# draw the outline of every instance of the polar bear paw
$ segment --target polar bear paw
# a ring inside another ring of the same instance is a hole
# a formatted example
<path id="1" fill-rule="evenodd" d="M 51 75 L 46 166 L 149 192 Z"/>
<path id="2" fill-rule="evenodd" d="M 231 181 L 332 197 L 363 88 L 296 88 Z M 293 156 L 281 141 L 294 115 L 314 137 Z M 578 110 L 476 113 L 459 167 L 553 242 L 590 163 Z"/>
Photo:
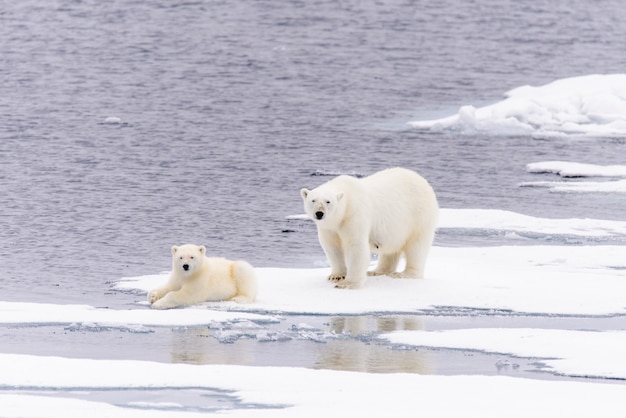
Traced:
<path id="1" fill-rule="evenodd" d="M 149 306 L 153 309 L 168 309 L 169 307 L 164 305 L 163 303 L 159 303 L 159 301 L 158 300 Z"/>
<path id="2" fill-rule="evenodd" d="M 344 280 L 346 276 L 345 275 L 335 274 L 330 274 L 328 277 L 328 281 L 334 282 L 338 282 Z"/>
<path id="3" fill-rule="evenodd" d="M 152 304 L 158 300 L 159 298 L 158 292 L 154 290 L 149 292 L 147 298 L 149 303 Z"/>

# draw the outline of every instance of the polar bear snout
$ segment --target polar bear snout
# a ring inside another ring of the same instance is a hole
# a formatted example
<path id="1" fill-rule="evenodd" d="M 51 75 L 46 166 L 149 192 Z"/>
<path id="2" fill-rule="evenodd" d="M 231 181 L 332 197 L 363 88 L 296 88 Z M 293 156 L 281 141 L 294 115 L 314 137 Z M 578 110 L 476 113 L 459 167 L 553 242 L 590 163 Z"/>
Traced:
<path id="1" fill-rule="evenodd" d="M 325 214 L 323 211 L 319 211 L 319 210 L 314 213 L 316 214 L 314 214 L 317 220 L 322 220 Z"/>
<path id="2" fill-rule="evenodd" d="M 182 265 L 183 270 L 188 271 L 190 269 L 190 265 L 185 263 L 185 264 Z"/>

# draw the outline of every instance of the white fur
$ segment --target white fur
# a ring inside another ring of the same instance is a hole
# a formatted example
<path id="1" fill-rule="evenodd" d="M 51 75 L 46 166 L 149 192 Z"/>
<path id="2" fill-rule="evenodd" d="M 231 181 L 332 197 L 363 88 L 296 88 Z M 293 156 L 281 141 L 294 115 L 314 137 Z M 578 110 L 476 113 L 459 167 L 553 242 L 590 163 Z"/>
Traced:
<path id="1" fill-rule="evenodd" d="M 157 309 L 165 309 L 211 301 L 231 300 L 240 303 L 251 303 L 256 299 L 257 285 L 254 269 L 250 264 L 244 261 L 232 261 L 224 258 L 206 257 L 206 247 L 188 244 L 178 247 L 172 246 L 172 270 L 168 281 L 164 287 L 150 291 L 148 297 L 151 307 Z"/>
<path id="2" fill-rule="evenodd" d="M 302 189 L 301 193 L 306 213 L 317 225 L 319 241 L 325 252 L 331 266 L 329 280 L 338 282 L 337 287 L 346 288 L 357 288 L 363 285 L 372 252 L 380 254 L 377 268 L 368 274 L 412 278 L 423 278 L 426 259 L 434 237 L 438 215 L 438 204 L 434 191 L 425 179 L 413 171 L 401 168 L 391 168 L 361 179 L 343 175 L 335 178 L 312 190 Z M 406 269 L 402 272 L 395 272 L 402 255 L 406 256 Z"/>

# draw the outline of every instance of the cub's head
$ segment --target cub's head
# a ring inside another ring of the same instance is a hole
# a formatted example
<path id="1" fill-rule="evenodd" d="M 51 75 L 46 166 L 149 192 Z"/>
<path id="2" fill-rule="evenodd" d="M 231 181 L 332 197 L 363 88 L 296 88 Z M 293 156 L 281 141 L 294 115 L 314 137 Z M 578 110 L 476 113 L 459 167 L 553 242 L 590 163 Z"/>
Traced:
<path id="1" fill-rule="evenodd" d="M 301 189 L 300 193 L 304 203 L 304 208 L 307 215 L 317 223 L 323 222 L 333 218 L 333 214 L 339 209 L 339 205 L 344 196 L 343 192 L 338 192 L 317 187 L 315 190 L 309 190 L 305 188 Z"/>
<path id="2" fill-rule="evenodd" d="M 204 261 L 206 250 L 205 246 L 199 246 L 191 244 L 180 246 L 173 246 L 171 250 L 172 256 L 173 271 L 181 273 L 184 275 L 189 275 L 194 273 L 201 266 Z"/>

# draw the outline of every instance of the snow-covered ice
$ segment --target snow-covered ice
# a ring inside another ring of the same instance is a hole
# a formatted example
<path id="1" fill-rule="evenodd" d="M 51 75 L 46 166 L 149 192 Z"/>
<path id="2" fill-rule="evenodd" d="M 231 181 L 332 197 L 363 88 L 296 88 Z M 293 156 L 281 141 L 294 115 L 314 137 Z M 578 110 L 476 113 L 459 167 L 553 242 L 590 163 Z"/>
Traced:
<path id="1" fill-rule="evenodd" d="M 557 80 L 542 86 L 521 86 L 506 92 L 504 100 L 487 106 L 477 108 L 471 105 L 462 106 L 457 114 L 439 119 L 409 122 L 414 128 L 437 131 L 449 131 L 474 133 L 478 131 L 496 135 L 532 135 L 536 137 L 555 137 L 578 136 L 606 137 L 623 136 L 626 132 L 626 74 L 596 74 Z"/>
<path id="2" fill-rule="evenodd" d="M 369 277 L 364 288 L 356 292 L 336 290 L 325 278 L 330 272 L 327 268 L 309 269 L 257 268 L 260 289 L 257 300 L 253 305 L 229 305 L 235 309 L 271 313 L 276 312 L 306 314 L 354 314 L 392 312 L 415 313 L 426 311 L 436 311 L 438 307 L 455 307 L 512 311 L 523 313 L 568 315 L 575 314 L 595 315 L 626 314 L 626 262 L 622 246 L 500 246 L 479 248 L 458 248 L 434 247 L 430 256 L 425 280 L 396 280 L 386 277 Z M 165 275 L 129 278 L 119 284 L 117 288 L 149 290 L 167 280 Z"/>
<path id="3" fill-rule="evenodd" d="M 626 180 L 616 180 L 612 181 L 597 182 L 589 181 L 566 182 L 558 181 L 549 181 L 527 182 L 521 184 L 522 187 L 541 187 L 548 188 L 552 191 L 557 192 L 582 193 L 626 193 Z"/>
<path id="4" fill-rule="evenodd" d="M 278 320 L 270 315 L 260 315 L 252 313 L 234 312 L 219 310 L 210 310 L 199 307 L 191 307 L 186 310 L 172 310 L 167 312 L 147 309 L 132 309 L 122 310 L 98 308 L 86 305 L 69 305 L 13 302 L 0 302 L 0 324 L 70 324 L 76 328 L 80 326 L 104 326 L 114 328 L 126 327 L 130 324 L 146 326 L 189 326 L 245 319 L 253 321 L 274 322 Z"/>
<path id="5" fill-rule="evenodd" d="M 491 328 L 493 329 L 461 329 L 438 331 L 399 331 L 379 336 L 396 344 L 430 347 L 475 350 L 539 359 L 557 373 L 573 376 L 626 379 L 626 364 L 623 360 L 623 356 L 626 351 L 626 331 L 606 331 L 602 332 L 577 330 L 513 329 Z"/>
<path id="6" fill-rule="evenodd" d="M 527 164 L 526 169 L 529 173 L 544 174 L 555 174 L 566 179 L 565 181 L 539 181 L 522 183 L 521 186 L 528 187 L 545 187 L 557 192 L 574 192 L 581 193 L 585 192 L 606 193 L 626 193 L 626 175 L 626 166 L 620 165 L 611 165 L 605 166 L 573 162 L 557 161 L 546 161 Z M 600 181 L 567 181 L 567 179 L 581 177 L 604 178 Z"/>
<path id="7" fill-rule="evenodd" d="M 422 414 L 432 417 L 469 416 L 494 417 L 552 417 L 556 416 L 581 417 L 597 416 L 622 417 L 626 412 L 626 386 L 593 383 L 541 381 L 504 377 L 464 376 L 423 376 L 416 374 L 376 374 L 280 367 L 258 367 L 168 364 L 136 361 L 72 359 L 18 355 L 0 355 L 0 386 L 22 389 L 30 393 L 0 394 L 0 409 L 4 417 L 56 417 L 61 409 L 64 417 L 102 416 L 137 417 L 197 417 L 202 413 L 233 417 L 271 417 L 378 416 L 411 417 Z M 124 404 L 113 405 L 101 402 L 76 400 L 70 391 L 82 391 L 140 389 L 146 392 L 164 388 L 189 388 L 214 390 L 234 399 L 238 407 L 222 411 L 186 411 L 131 408 Z M 66 389 L 68 394 L 61 398 L 47 394 L 33 395 L 34 390 L 45 390 L 51 388 Z"/>
<path id="8" fill-rule="evenodd" d="M 626 165 L 601 165 L 561 161 L 545 161 L 543 162 L 530 163 L 525 167 L 529 173 L 549 173 L 556 174 L 562 177 L 626 177 Z"/>
<path id="9" fill-rule="evenodd" d="M 626 236 L 626 221 L 614 221 L 584 218 L 557 219 L 533 217 L 509 211 L 493 209 L 440 209 L 439 229 L 450 228 L 495 230 L 521 232 L 529 232 L 554 235 L 566 235 L 596 237 Z"/>

